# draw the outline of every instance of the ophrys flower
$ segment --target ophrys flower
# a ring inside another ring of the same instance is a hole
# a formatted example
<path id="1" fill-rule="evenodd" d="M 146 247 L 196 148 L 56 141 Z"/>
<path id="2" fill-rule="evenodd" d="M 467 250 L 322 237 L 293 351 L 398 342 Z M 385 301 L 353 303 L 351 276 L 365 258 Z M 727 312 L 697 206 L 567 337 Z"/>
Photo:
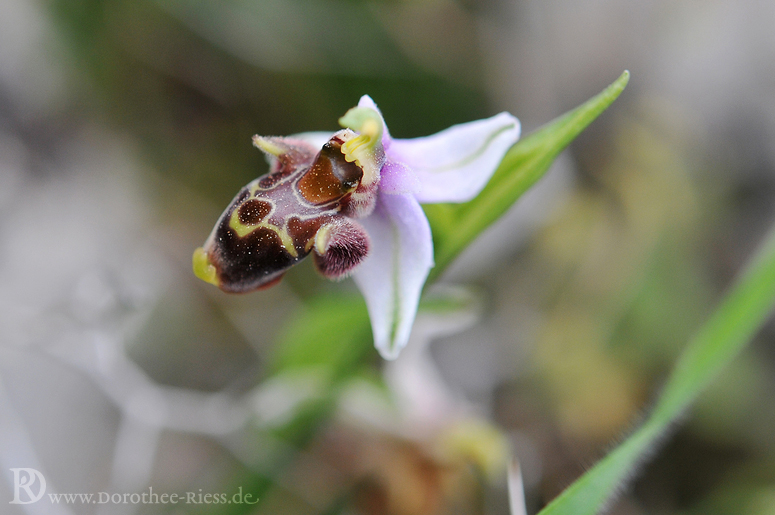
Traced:
<path id="1" fill-rule="evenodd" d="M 385 359 L 395 359 L 408 340 L 424 284 L 433 263 L 433 247 L 430 226 L 419 204 L 442 202 L 465 202 L 475 197 L 488 181 L 508 149 L 517 141 L 520 131 L 519 121 L 508 113 L 452 127 L 434 135 L 415 139 L 392 139 L 379 110 L 370 97 L 366 96 L 339 121 L 347 129 L 334 133 L 306 133 L 288 137 L 254 137 L 254 144 L 267 154 L 271 166 L 270 173 L 245 186 L 225 210 L 203 247 L 194 252 L 194 270 L 197 276 L 229 292 L 245 292 L 268 287 L 278 282 L 289 268 L 311 253 L 318 270 L 325 276 L 336 280 L 351 274 L 367 302 L 376 347 Z"/>

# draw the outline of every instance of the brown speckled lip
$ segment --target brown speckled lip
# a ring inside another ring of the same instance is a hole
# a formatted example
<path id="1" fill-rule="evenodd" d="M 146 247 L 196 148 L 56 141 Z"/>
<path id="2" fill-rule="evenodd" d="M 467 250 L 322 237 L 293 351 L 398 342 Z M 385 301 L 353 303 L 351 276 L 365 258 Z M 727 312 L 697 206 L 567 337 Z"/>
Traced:
<path id="1" fill-rule="evenodd" d="M 229 293 L 243 293 L 268 287 L 278 282 L 287 270 L 311 253 L 315 254 L 315 265 L 324 276 L 335 279 L 345 276 L 366 256 L 369 246 L 368 236 L 363 228 L 352 219 L 351 198 L 359 188 L 364 170 L 356 164 L 346 161 L 340 147 L 350 134 L 345 130 L 334 135 L 318 152 L 306 143 L 284 138 L 271 138 L 272 150 L 285 149 L 281 155 L 272 154 L 272 172 L 243 188 L 223 214 L 206 245 L 207 256 L 216 271 L 219 287 Z M 326 249 L 315 248 L 316 237 L 323 226 L 328 229 Z M 235 210 L 239 221 L 244 228 L 240 230 L 241 236 L 229 225 Z"/>
<path id="2" fill-rule="evenodd" d="M 272 204 L 263 200 L 253 199 L 249 199 L 239 207 L 238 216 L 240 222 L 246 225 L 255 225 L 261 222 L 269 215 L 272 210 Z"/>
<path id="3" fill-rule="evenodd" d="M 246 292 L 258 289 L 274 279 L 298 261 L 285 250 L 277 233 L 269 228 L 260 227 L 243 237 L 239 237 L 226 223 L 220 227 L 217 250 L 210 255 L 211 261 L 217 271 L 222 290 L 229 292 Z"/>

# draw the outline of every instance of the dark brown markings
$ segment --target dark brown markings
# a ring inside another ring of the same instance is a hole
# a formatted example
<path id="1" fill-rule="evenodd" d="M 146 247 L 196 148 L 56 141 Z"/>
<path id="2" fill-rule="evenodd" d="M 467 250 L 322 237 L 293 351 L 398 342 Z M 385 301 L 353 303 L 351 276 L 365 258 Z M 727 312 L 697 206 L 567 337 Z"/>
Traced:
<path id="1" fill-rule="evenodd" d="M 284 179 L 291 175 L 295 171 L 291 168 L 286 168 L 286 169 L 267 175 L 260 179 L 258 184 L 260 188 L 265 189 L 269 189 L 271 188 Z M 258 196 L 259 192 L 256 192 L 256 196 Z"/>
<path id="2" fill-rule="evenodd" d="M 364 172 L 354 163 L 348 163 L 344 158 L 339 140 L 335 139 L 326 143 L 309 169 L 298 182 L 298 190 L 306 200 L 316 205 L 328 203 L 342 197 L 357 187 Z"/>
<path id="3" fill-rule="evenodd" d="M 228 225 L 228 217 L 219 225 L 216 235 L 217 244 L 210 256 L 211 262 L 216 268 L 221 284 L 221 289 L 228 292 L 248 292 L 262 287 L 275 280 L 299 259 L 290 255 L 283 246 L 280 238 L 276 232 L 261 226 L 241 239 Z"/>
<path id="4" fill-rule="evenodd" d="M 320 227 L 331 219 L 330 217 L 322 217 L 306 220 L 301 220 L 297 217 L 293 217 L 288 221 L 287 228 L 289 233 L 300 256 L 305 255 L 309 252 L 307 245 L 315 236 Z"/>
<path id="5" fill-rule="evenodd" d="M 229 205 L 234 205 L 238 204 L 250 196 L 250 192 L 248 188 L 247 187 L 243 187 L 232 201 L 233 202 Z"/>
<path id="6" fill-rule="evenodd" d="M 256 199 L 250 199 L 243 203 L 239 208 L 238 216 L 241 223 L 247 225 L 255 225 L 261 222 L 264 218 L 268 216 L 272 209 L 272 205 L 268 202 Z"/>

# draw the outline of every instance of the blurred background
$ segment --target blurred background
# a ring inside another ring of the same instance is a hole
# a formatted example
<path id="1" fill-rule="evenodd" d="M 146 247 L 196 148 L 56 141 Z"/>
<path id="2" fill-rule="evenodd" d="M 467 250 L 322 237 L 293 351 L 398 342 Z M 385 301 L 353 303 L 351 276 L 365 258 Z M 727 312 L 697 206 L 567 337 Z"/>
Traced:
<path id="1" fill-rule="evenodd" d="M 5 479 L 0 488 L 0 513 L 508 514 L 504 461 L 510 449 L 522 465 L 528 513 L 535 513 L 624 437 L 647 411 L 679 352 L 750 256 L 775 216 L 775 3 L 766 1 L 618 0 L 404 0 L 4 0 L 0 5 L 0 457 Z M 250 137 L 336 129 L 336 120 L 365 93 L 374 97 L 395 137 L 416 137 L 506 110 L 520 117 L 526 134 L 598 93 L 628 68 L 633 76 L 626 91 L 560 158 L 542 181 L 450 268 L 430 293 L 407 349 L 396 362 L 384 363 L 373 348 L 364 306 L 351 281 L 328 284 L 303 263 L 270 291 L 231 297 L 192 276 L 190 257 L 239 188 L 268 169 Z M 718 380 L 610 509 L 615 514 L 775 514 L 775 326 L 770 325 Z M 48 492 L 119 493 L 254 493 L 259 503 L 10 505 L 14 467 L 34 467 L 46 476 Z"/>

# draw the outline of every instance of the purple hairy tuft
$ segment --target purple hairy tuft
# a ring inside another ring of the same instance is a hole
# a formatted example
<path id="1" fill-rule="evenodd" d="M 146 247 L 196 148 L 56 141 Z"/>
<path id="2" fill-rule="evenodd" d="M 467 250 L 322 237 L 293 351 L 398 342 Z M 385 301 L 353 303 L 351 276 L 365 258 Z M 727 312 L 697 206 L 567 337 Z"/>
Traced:
<path id="1" fill-rule="evenodd" d="M 370 246 L 370 241 L 367 233 L 359 223 L 347 218 L 341 218 L 321 228 L 316 239 L 314 261 L 319 272 L 326 277 L 332 279 L 341 279 L 349 275 L 354 269 L 368 254 Z"/>

